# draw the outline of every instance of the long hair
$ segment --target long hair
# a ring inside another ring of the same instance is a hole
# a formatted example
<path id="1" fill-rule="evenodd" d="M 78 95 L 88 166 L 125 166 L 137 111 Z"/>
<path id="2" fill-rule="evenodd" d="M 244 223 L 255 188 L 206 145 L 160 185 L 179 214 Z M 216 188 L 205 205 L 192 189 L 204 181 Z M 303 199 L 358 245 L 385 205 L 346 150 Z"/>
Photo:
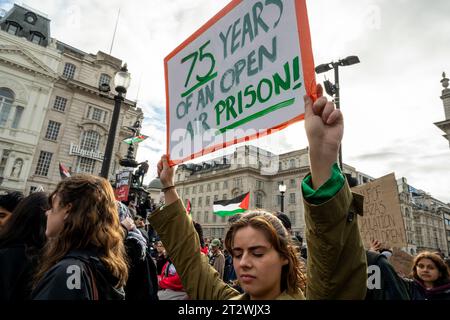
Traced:
<path id="1" fill-rule="evenodd" d="M 128 276 L 128 270 L 124 245 L 124 232 L 120 225 L 118 211 L 112 187 L 105 179 L 91 175 L 82 174 L 67 178 L 58 184 L 55 191 L 49 197 L 51 204 L 57 194 L 60 200 L 60 207 L 71 205 L 62 230 L 58 236 L 50 240 L 44 249 L 42 260 L 35 278 L 35 286 L 48 270 L 60 261 L 71 250 L 95 249 L 98 253 L 101 260 L 114 277 L 118 279 L 117 287 L 125 286 Z"/>
<path id="2" fill-rule="evenodd" d="M 12 244 L 25 244 L 27 251 L 32 254 L 37 254 L 37 251 L 41 250 L 45 243 L 46 239 L 45 233 L 46 227 L 46 217 L 45 213 L 49 208 L 47 194 L 42 192 L 36 192 L 21 200 L 13 211 L 10 219 L 0 233 L 0 248 L 8 246 Z"/>
<path id="3" fill-rule="evenodd" d="M 231 225 L 225 237 L 225 245 L 227 250 L 233 255 L 234 238 L 237 231 L 245 227 L 249 226 L 255 229 L 262 231 L 275 250 L 279 253 L 281 257 L 287 259 L 289 263 L 282 267 L 281 282 L 281 292 L 285 291 L 289 294 L 297 294 L 306 290 L 306 276 L 302 273 L 297 255 L 294 247 L 287 231 L 279 219 L 272 214 L 261 210 L 262 211 L 255 211 L 242 215 L 240 219 L 235 220 Z"/>
<path id="4" fill-rule="evenodd" d="M 422 283 L 423 282 L 419 277 L 417 273 L 417 266 L 421 259 L 429 259 L 434 263 L 440 274 L 440 277 L 434 282 L 434 286 L 438 286 L 446 284 L 450 282 L 450 273 L 449 269 L 444 261 L 438 254 L 426 251 L 417 255 L 413 262 L 413 266 L 411 276 L 418 281 Z"/>

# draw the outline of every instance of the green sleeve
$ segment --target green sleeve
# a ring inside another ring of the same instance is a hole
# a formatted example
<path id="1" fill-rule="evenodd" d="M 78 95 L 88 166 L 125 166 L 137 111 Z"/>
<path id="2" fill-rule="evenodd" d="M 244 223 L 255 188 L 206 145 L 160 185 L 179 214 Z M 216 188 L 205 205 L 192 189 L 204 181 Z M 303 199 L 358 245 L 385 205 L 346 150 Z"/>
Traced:
<path id="1" fill-rule="evenodd" d="M 317 205 L 324 203 L 334 197 L 343 186 L 345 182 L 345 178 L 338 166 L 336 162 L 332 168 L 332 174 L 330 178 L 321 186 L 316 190 L 312 189 L 311 175 L 308 175 L 302 182 L 302 187 L 304 198 L 307 201 L 312 204 Z"/>

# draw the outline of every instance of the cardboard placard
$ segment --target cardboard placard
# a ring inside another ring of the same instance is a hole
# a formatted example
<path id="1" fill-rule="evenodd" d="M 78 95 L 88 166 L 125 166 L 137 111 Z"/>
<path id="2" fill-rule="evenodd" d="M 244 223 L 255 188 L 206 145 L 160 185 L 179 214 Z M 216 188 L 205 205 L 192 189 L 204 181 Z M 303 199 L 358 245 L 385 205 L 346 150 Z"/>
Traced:
<path id="1" fill-rule="evenodd" d="M 116 200 L 121 201 L 128 201 L 128 199 L 130 188 L 132 176 L 132 172 L 127 170 L 126 171 L 122 171 L 117 174 L 116 175 L 116 187 L 114 191 L 115 193 Z"/>
<path id="2" fill-rule="evenodd" d="M 170 54 L 165 59 L 167 127 L 167 151 L 171 165 L 181 163 L 240 142 L 246 141 L 270 134 L 304 118 L 304 104 L 303 97 L 306 93 L 315 99 L 315 77 L 308 19 L 305 0 L 270 0 L 260 1 L 234 0 Z"/>
<path id="3" fill-rule="evenodd" d="M 397 184 L 394 173 L 392 173 L 369 183 L 352 188 L 353 191 L 364 195 L 364 217 L 358 217 L 359 228 L 363 241 L 366 248 L 370 248 L 371 240 L 379 240 L 385 245 L 392 247 L 402 248 L 407 246 L 406 235 L 400 204 Z"/>

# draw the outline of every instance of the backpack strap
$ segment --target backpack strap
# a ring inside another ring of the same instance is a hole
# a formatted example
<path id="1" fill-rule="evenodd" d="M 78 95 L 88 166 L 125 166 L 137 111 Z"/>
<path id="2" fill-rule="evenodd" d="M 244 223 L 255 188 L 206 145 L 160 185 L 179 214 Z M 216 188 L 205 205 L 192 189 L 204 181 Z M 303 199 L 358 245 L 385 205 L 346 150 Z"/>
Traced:
<path id="1" fill-rule="evenodd" d="M 98 259 L 97 257 L 90 256 L 84 253 L 72 252 L 70 253 L 64 257 L 64 259 L 69 258 L 73 258 L 79 260 L 84 263 L 85 267 L 87 268 L 87 272 L 89 277 L 90 286 L 92 295 L 92 300 L 98 301 L 99 299 L 98 289 L 96 283 L 96 282 L 93 271 L 92 270 L 91 263 L 91 259 L 99 260 Z"/>

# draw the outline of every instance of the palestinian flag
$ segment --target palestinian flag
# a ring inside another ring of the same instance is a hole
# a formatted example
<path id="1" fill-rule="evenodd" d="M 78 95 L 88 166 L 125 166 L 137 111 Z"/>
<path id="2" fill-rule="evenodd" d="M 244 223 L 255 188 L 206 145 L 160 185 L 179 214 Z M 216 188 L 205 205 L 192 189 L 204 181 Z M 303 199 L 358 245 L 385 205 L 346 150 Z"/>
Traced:
<path id="1" fill-rule="evenodd" d="M 140 143 L 148 138 L 148 136 L 144 135 L 139 135 L 137 136 L 128 138 L 122 141 L 124 142 L 131 145 L 132 144 Z"/>
<path id="2" fill-rule="evenodd" d="M 64 179 L 70 177 L 71 175 L 68 169 L 61 163 L 59 163 L 59 168 L 61 179 Z"/>
<path id="3" fill-rule="evenodd" d="M 216 201 L 213 204 L 213 208 L 214 214 L 218 215 L 222 217 L 228 216 L 232 216 L 238 214 L 243 213 L 248 210 L 249 202 L 249 193 L 247 193 L 230 200 L 226 200 Z"/>

